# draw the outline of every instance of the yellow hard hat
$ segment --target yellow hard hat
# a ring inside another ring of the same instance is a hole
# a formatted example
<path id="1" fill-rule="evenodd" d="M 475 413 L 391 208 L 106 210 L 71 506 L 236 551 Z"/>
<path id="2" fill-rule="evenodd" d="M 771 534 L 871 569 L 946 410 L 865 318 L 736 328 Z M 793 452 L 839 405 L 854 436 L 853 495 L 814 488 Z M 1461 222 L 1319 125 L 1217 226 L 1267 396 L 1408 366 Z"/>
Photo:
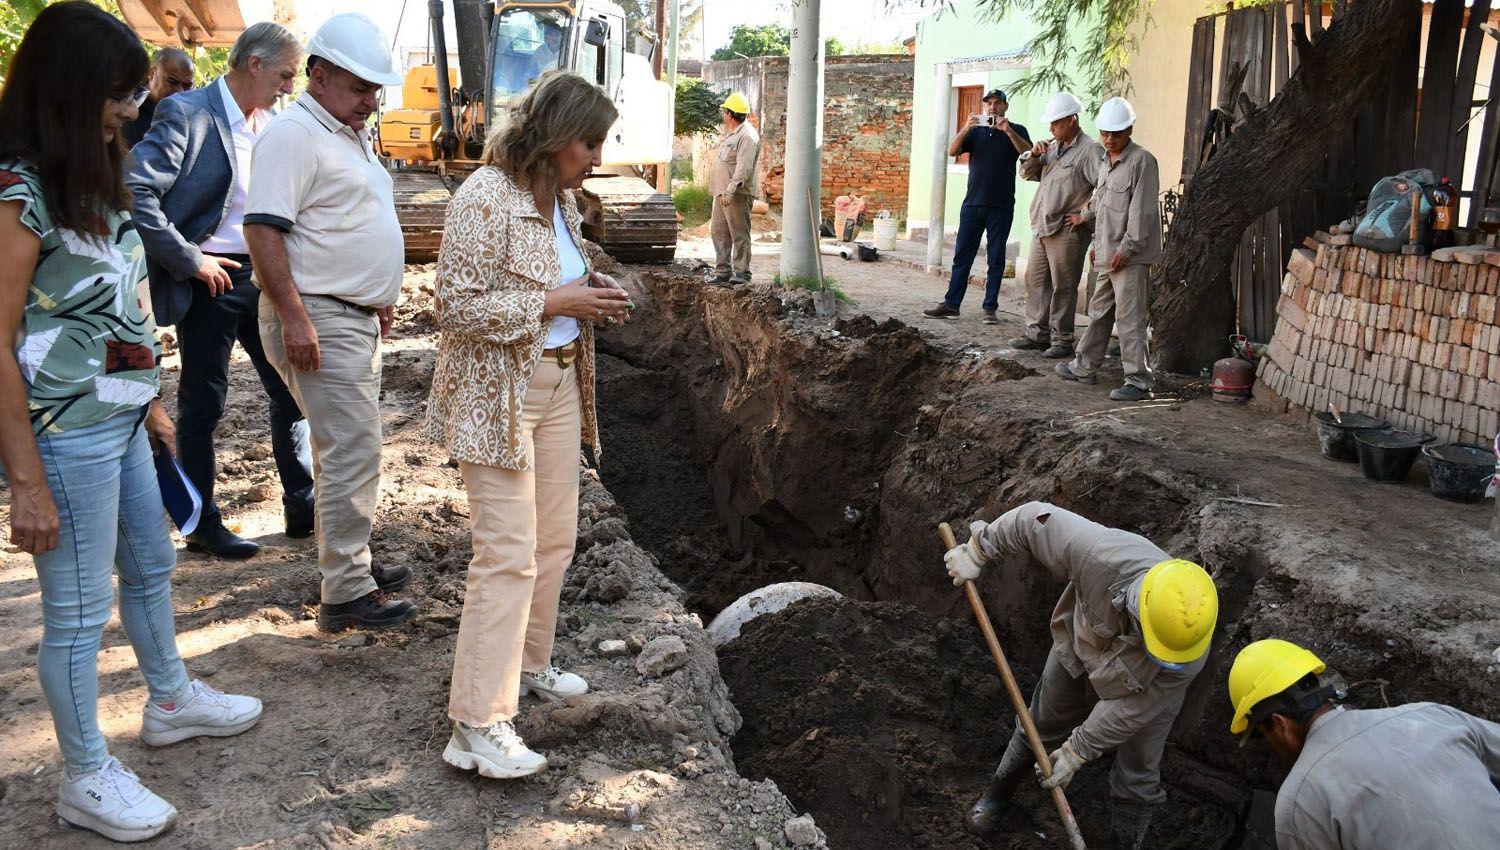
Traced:
<path id="1" fill-rule="evenodd" d="M 1325 670 L 1325 664 L 1313 653 L 1293 643 L 1277 639 L 1264 639 L 1250 644 L 1238 653 L 1228 676 L 1228 692 L 1235 711 L 1230 728 L 1232 734 L 1244 736 L 1249 732 L 1249 716 L 1254 706 L 1263 700 L 1286 691 L 1309 674 L 1319 674 Z"/>
<path id="2" fill-rule="evenodd" d="M 1212 637 L 1218 612 L 1217 591 L 1212 579 L 1202 567 L 1192 562 L 1180 559 L 1170 559 L 1157 564 L 1146 573 L 1141 586 L 1138 612 L 1148 652 L 1158 660 L 1175 664 L 1189 663 L 1199 658 L 1206 652 Z"/>
<path id="3" fill-rule="evenodd" d="M 738 92 L 732 92 L 720 107 L 739 114 L 747 114 L 751 111 L 749 105 L 743 95 Z"/>

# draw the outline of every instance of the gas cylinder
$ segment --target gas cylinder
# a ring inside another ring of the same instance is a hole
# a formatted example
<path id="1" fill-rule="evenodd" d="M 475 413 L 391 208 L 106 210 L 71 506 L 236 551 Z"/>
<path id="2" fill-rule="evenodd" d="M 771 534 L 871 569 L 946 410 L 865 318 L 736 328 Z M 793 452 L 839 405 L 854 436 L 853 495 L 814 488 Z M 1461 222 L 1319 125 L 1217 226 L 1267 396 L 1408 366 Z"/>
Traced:
<path id="1" fill-rule="evenodd" d="M 1217 402 L 1236 403 L 1247 401 L 1250 397 L 1255 374 L 1255 367 L 1248 361 L 1239 357 L 1228 357 L 1216 361 L 1213 368 L 1211 386 L 1213 397 Z"/>

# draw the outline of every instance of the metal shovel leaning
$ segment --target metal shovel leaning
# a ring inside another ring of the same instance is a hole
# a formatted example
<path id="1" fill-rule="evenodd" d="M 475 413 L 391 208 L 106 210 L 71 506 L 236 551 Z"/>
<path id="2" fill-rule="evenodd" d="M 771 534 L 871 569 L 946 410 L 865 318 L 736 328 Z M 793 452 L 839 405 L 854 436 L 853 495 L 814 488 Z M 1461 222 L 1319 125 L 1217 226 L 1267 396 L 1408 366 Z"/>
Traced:
<path id="1" fill-rule="evenodd" d="M 1016 681 L 980 598 L 971 580 L 963 583 L 965 593 L 1001 675 L 1006 690 L 1021 723 L 1043 778 L 1050 778 L 1053 772 L 1050 759 L 1030 714 L 1027 702 Z M 1052 797 L 1074 850 L 1086 850 L 1086 844 L 1061 786 L 1051 790 Z M 946 552 L 958 545 L 950 525 L 943 521 L 938 528 Z"/>

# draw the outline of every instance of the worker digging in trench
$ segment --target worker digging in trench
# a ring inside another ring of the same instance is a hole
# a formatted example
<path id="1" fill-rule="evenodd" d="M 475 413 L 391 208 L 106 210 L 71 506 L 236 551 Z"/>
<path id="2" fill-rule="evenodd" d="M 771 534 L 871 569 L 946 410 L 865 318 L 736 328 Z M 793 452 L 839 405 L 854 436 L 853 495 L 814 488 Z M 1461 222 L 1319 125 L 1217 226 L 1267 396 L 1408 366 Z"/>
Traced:
<path id="1" fill-rule="evenodd" d="M 1294 765 L 1277 793 L 1274 816 L 1276 846 L 1281 850 L 1438 850 L 1442 848 L 1491 848 L 1500 842 L 1500 725 L 1443 705 L 1422 702 L 1375 710 L 1351 710 L 1333 703 L 1334 689 L 1319 682 L 1326 665 L 1312 652 L 1285 640 L 1267 639 L 1248 644 L 1237 656 L 1228 675 L 1228 693 L 1234 709 L 1230 732 L 1245 740 L 1261 737 L 1276 756 Z"/>
<path id="2" fill-rule="evenodd" d="M 1033 559 L 1068 583 L 1050 620 L 1053 644 L 1029 707 L 1043 742 L 1051 751 L 1052 773 L 1043 788 L 1065 787 L 1083 765 L 1113 748 L 1116 752 L 1110 779 L 1110 830 L 1117 850 L 1142 850 L 1152 814 L 1166 799 L 1159 776 L 1165 739 L 1180 710 L 1189 685 L 1204 666 L 1219 610 L 1214 580 L 1197 564 L 1172 557 L 1142 536 L 1104 526 L 1045 502 L 1032 502 L 1009 511 L 991 523 L 973 522 L 970 540 L 947 551 L 945 565 L 956 586 L 975 579 L 990 560 L 1023 567 Z M 971 833 L 993 833 L 1009 801 L 1035 762 L 1019 721 L 988 789 L 967 813 Z"/>

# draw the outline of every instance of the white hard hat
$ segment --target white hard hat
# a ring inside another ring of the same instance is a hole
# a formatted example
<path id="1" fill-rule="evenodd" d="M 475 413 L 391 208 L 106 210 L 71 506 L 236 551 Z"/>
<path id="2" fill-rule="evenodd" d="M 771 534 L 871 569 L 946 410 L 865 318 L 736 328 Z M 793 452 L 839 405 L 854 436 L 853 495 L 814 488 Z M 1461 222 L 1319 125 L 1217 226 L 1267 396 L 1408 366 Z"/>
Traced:
<path id="1" fill-rule="evenodd" d="M 1064 91 L 1053 95 L 1046 104 L 1043 115 L 1043 122 L 1049 124 L 1054 121 L 1070 116 L 1079 114 L 1082 109 L 1082 103 L 1072 93 Z"/>
<path id="2" fill-rule="evenodd" d="M 1121 131 L 1133 126 L 1136 120 L 1136 114 L 1131 104 L 1125 99 L 1121 97 L 1114 97 L 1102 103 L 1096 119 L 1096 125 L 1099 130 L 1111 132 Z"/>
<path id="3" fill-rule="evenodd" d="M 333 16 L 322 25 L 307 44 L 306 54 L 324 59 L 366 81 L 382 85 L 397 85 L 403 80 L 394 68 L 386 37 L 375 22 L 365 15 L 357 13 L 344 13 Z"/>

